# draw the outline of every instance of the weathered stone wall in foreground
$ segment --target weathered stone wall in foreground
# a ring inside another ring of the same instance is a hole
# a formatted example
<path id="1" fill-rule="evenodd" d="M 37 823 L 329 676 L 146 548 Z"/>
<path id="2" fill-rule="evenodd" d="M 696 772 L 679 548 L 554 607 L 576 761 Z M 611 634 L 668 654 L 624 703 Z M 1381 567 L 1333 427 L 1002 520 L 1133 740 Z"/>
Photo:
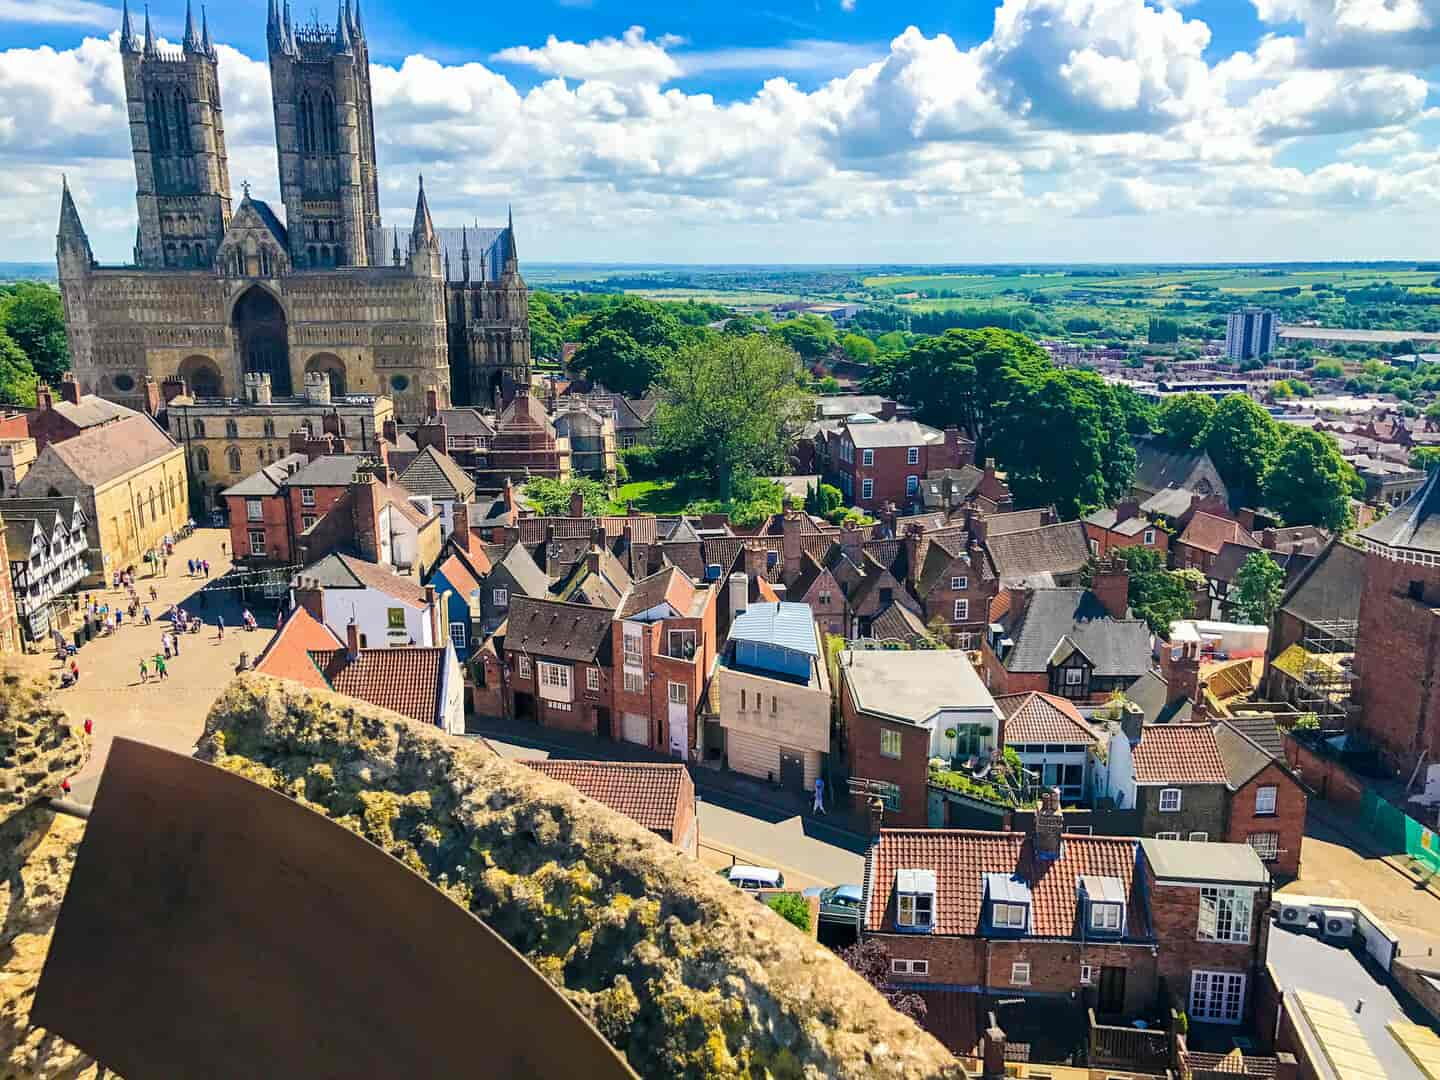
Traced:
<path id="1" fill-rule="evenodd" d="M 958 1063 L 940 1044 L 893 1010 L 831 953 L 638 825 L 535 771 L 503 760 L 480 741 L 453 739 L 358 701 L 255 675 L 236 679 L 213 707 L 200 748 L 201 757 L 294 797 L 369 839 L 420 872 L 503 935 L 575 1002 L 642 1075 L 652 1077 L 962 1077 Z M 0 821 L 0 1076 L 8 1080 L 86 1080 L 115 1077 L 60 1039 L 27 1025 L 30 1004 L 84 824 L 32 807 Z M 0 751 L 20 727 L 75 755 L 53 780 L 72 773 L 88 752 L 87 737 L 47 703 L 39 684 L 13 678 L 0 669 Z M 9 765 L 0 770 L 0 791 L 11 779 Z"/>

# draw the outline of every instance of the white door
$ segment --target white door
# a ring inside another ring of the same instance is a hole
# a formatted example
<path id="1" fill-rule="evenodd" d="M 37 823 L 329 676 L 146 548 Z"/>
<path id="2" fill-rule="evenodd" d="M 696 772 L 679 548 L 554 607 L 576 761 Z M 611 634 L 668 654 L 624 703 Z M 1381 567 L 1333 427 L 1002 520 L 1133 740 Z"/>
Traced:
<path id="1" fill-rule="evenodd" d="M 625 713 L 622 719 L 622 736 L 624 741 L 644 746 L 649 746 L 649 718 L 643 714 Z"/>
<path id="2" fill-rule="evenodd" d="M 1242 1020 L 1246 978 L 1244 974 L 1196 970 L 1192 974 L 1192 983 L 1190 997 L 1190 1017 L 1194 1020 L 1222 1023 L 1238 1023 Z"/>
<path id="3" fill-rule="evenodd" d="M 688 684 L 671 682 L 669 688 L 668 718 L 670 737 L 670 754 L 685 760 L 688 756 Z"/>

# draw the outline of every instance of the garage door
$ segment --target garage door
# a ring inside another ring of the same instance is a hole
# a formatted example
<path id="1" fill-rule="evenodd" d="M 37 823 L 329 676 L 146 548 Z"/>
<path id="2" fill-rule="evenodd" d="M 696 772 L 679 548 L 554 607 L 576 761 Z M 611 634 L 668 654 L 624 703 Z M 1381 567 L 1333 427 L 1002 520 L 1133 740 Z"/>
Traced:
<path id="1" fill-rule="evenodd" d="M 649 746 L 649 717 L 642 714 L 625 713 L 623 717 L 622 734 L 624 741 L 644 746 Z"/>

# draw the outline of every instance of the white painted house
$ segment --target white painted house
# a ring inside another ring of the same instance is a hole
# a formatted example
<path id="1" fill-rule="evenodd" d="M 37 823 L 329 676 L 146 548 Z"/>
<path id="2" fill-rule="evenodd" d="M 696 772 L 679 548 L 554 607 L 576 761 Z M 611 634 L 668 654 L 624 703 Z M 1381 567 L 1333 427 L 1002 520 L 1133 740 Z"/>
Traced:
<path id="1" fill-rule="evenodd" d="M 412 646 L 441 647 L 449 642 L 449 627 L 444 615 L 449 591 L 438 597 L 433 586 L 422 586 L 416 578 L 397 575 L 385 567 L 350 555 L 331 553 L 301 572 L 292 582 L 293 606 L 302 606 L 343 639 L 352 621 L 358 629 L 361 649 Z"/>

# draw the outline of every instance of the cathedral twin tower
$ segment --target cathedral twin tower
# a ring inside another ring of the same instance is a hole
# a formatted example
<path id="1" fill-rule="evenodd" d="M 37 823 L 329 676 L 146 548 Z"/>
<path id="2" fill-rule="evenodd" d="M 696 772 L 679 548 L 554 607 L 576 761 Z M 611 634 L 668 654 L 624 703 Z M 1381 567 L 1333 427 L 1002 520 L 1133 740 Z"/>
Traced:
<path id="1" fill-rule="evenodd" d="M 74 368 L 84 390 L 127 403 L 143 404 L 145 380 L 180 374 L 198 396 L 236 396 L 247 372 L 269 373 L 276 396 L 290 394 L 308 372 L 325 371 L 336 393 L 389 394 L 403 418 L 417 417 L 429 386 L 460 402 L 493 406 L 529 381 L 528 295 L 519 271 L 513 228 L 440 230 L 433 226 L 422 183 L 409 230 L 382 226 L 368 48 L 358 0 L 342 0 L 333 26 L 293 24 L 288 1 L 270 0 L 267 36 L 283 220 L 246 189 L 237 207 L 232 204 L 216 53 L 204 15 L 198 28 L 188 3 L 181 49 L 157 46 L 147 10 L 142 37 L 133 32 L 127 0 L 120 35 L 139 215 L 132 267 L 96 265 L 69 189 L 64 190 L 57 252 Z M 452 281 L 451 248 L 462 273 Z"/>

